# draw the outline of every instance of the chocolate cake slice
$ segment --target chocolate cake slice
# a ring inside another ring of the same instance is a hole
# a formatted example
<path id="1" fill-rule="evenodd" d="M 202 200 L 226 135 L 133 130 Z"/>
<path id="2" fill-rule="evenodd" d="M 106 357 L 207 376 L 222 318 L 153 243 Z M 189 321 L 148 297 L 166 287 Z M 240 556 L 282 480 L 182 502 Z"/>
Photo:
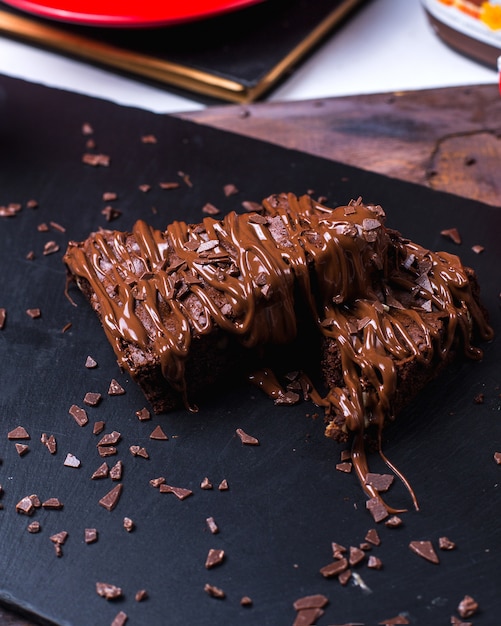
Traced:
<path id="1" fill-rule="evenodd" d="M 428 251 L 385 226 L 385 213 L 380 206 L 363 204 L 360 199 L 332 210 L 306 196 L 279 193 L 264 200 L 260 211 L 241 215 L 230 213 L 220 221 L 208 216 L 199 224 L 173 223 L 162 232 L 139 220 L 130 233 L 102 230 L 89 236 L 85 242 L 70 242 L 64 260 L 70 273 L 97 313 L 120 364 L 139 383 L 156 412 L 166 411 L 181 403 L 190 408 L 193 390 L 216 380 L 221 373 L 234 370 L 242 355 L 273 345 L 288 345 L 313 325 L 321 348 L 322 371 L 328 391 L 323 397 L 311 388 L 311 397 L 325 408 L 327 436 L 341 441 L 354 434 L 355 465 L 362 482 L 367 470 L 362 449 L 364 432 L 373 425 L 380 434 L 386 422 L 453 359 L 462 354 L 477 359 L 483 355 L 471 342 L 493 337 L 480 301 L 474 271 L 464 267 L 456 255 Z"/>

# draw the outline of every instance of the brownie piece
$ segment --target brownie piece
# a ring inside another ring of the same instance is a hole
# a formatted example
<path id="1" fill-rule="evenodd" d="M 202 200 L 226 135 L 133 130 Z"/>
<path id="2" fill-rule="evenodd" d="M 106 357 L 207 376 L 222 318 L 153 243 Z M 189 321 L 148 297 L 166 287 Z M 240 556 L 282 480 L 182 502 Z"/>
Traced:
<path id="1" fill-rule="evenodd" d="M 99 316 L 120 365 L 140 384 L 156 413 L 166 411 L 182 403 L 192 409 L 195 392 L 242 368 L 241 363 L 267 346 L 288 346 L 314 327 L 327 395 L 311 394 L 325 409 L 327 436 L 343 441 L 353 434 L 357 448 L 357 471 L 362 479 L 367 470 L 361 446 L 367 428 L 374 426 L 379 433 L 407 402 L 460 353 L 477 360 L 483 353 L 472 344 L 476 339 L 487 340 L 492 337 L 474 273 L 452 254 L 429 251 L 385 226 L 385 213 L 379 205 L 364 205 L 360 199 L 332 210 L 306 196 L 279 193 L 264 200 L 260 211 L 238 215 L 232 212 L 220 221 L 208 216 L 200 225 L 175 222 L 160 232 L 139 220 L 130 234 L 102 229 L 83 242 L 70 242 L 64 260 L 70 273 Z"/>

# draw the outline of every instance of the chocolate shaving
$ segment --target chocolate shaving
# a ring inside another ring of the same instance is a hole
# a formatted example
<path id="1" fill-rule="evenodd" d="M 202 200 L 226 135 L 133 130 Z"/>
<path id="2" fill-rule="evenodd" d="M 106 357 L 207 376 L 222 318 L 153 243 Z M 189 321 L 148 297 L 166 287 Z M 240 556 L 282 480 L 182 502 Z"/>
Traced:
<path id="1" fill-rule="evenodd" d="M 69 414 L 73 417 L 78 425 L 82 427 L 88 423 L 88 417 L 86 411 L 82 408 L 76 405 L 72 405 L 69 410 Z"/>
<path id="2" fill-rule="evenodd" d="M 156 488 L 165 483 L 166 481 L 165 477 L 161 476 L 162 477 L 159 477 L 152 479 L 149 481 L 150 485 Z"/>
<path id="3" fill-rule="evenodd" d="M 475 614 L 478 610 L 479 606 L 477 602 L 469 595 L 465 595 L 459 604 L 457 610 L 461 618 L 466 618 L 470 617 Z"/>
<path id="4" fill-rule="evenodd" d="M 379 546 L 381 544 L 381 540 L 376 529 L 369 529 L 366 534 L 365 536 L 365 540 L 375 546 Z"/>
<path id="5" fill-rule="evenodd" d="M 202 212 L 209 215 L 216 215 L 220 213 L 220 210 L 212 204 L 210 203 L 206 203 L 202 208 Z"/>
<path id="6" fill-rule="evenodd" d="M 437 564 L 439 563 L 439 559 L 430 541 L 425 540 L 423 541 L 412 541 L 409 543 L 409 547 L 414 553 L 423 558 L 433 563 Z"/>
<path id="7" fill-rule="evenodd" d="M 321 608 L 312 608 L 310 609 L 305 609 L 298 611 L 293 626 L 313 626 L 317 622 L 318 618 L 322 616 L 324 612 Z"/>
<path id="8" fill-rule="evenodd" d="M 124 388 L 120 385 L 116 379 L 112 379 L 110 383 L 108 391 L 108 395 L 113 396 L 126 394 Z"/>
<path id="9" fill-rule="evenodd" d="M 16 511 L 21 514 L 27 515 L 29 516 L 33 514 L 35 510 L 35 507 L 32 500 L 28 495 L 19 501 L 16 505 Z"/>
<path id="10" fill-rule="evenodd" d="M 225 553 L 223 549 L 210 549 L 207 556 L 205 563 L 206 569 L 210 569 L 222 563 L 225 557 Z"/>
<path id="11" fill-rule="evenodd" d="M 346 558 L 342 558 L 336 560 L 329 564 L 321 568 L 320 571 L 321 575 L 327 578 L 333 577 L 338 575 L 342 572 L 348 568 L 348 561 Z"/>
<path id="12" fill-rule="evenodd" d="M 457 228 L 451 228 L 449 229 L 445 229 L 441 231 L 440 232 L 441 235 L 445 237 L 450 239 L 454 244 L 460 245 L 462 241 L 461 236 Z"/>
<path id="13" fill-rule="evenodd" d="M 22 426 L 19 426 L 9 432 L 7 436 L 9 440 L 16 439 L 30 439 L 30 436 L 26 429 Z"/>
<path id="14" fill-rule="evenodd" d="M 103 462 L 94 472 L 91 477 L 92 480 L 96 480 L 100 479 L 107 478 L 109 474 L 109 468 L 106 462 Z"/>
<path id="15" fill-rule="evenodd" d="M 23 456 L 27 453 L 29 452 L 29 447 L 27 444 L 23 444 L 17 443 L 15 445 L 16 450 L 19 455 L 19 456 Z"/>
<path id="16" fill-rule="evenodd" d="M 164 483 L 159 485 L 159 489 L 160 493 L 173 493 L 179 500 L 183 500 L 192 495 L 194 492 L 189 489 L 179 487 L 175 487 Z"/>
<path id="17" fill-rule="evenodd" d="M 147 589 L 141 589 L 137 591 L 135 595 L 135 601 L 137 602 L 141 602 L 147 599 L 148 598 L 148 594 L 146 590 Z"/>
<path id="18" fill-rule="evenodd" d="M 382 569 L 383 564 L 382 563 L 381 559 L 373 555 L 370 555 L 367 564 L 367 568 L 379 570 Z"/>
<path id="19" fill-rule="evenodd" d="M 352 463 L 346 461 L 341 463 L 336 464 L 336 470 L 346 473 L 350 473 L 352 470 Z"/>
<path id="20" fill-rule="evenodd" d="M 89 369 L 92 369 L 97 367 L 97 363 L 91 356 L 87 356 L 86 362 L 85 363 L 85 367 Z"/>
<path id="21" fill-rule="evenodd" d="M 57 498 L 53 497 L 42 502 L 42 506 L 44 509 L 51 510 L 60 510 L 64 507 L 63 503 Z"/>
<path id="22" fill-rule="evenodd" d="M 96 435 L 100 434 L 104 429 L 105 427 L 105 422 L 103 421 L 96 421 L 93 426 L 93 434 Z"/>
<path id="23" fill-rule="evenodd" d="M 148 409 L 144 408 L 136 412 L 136 415 L 140 421 L 145 421 L 151 419 L 151 415 Z"/>
<path id="24" fill-rule="evenodd" d="M 213 485 L 211 481 L 210 481 L 208 477 L 204 477 L 200 485 L 201 489 L 208 490 L 213 489 Z"/>
<path id="25" fill-rule="evenodd" d="M 123 464 L 120 460 L 116 462 L 116 463 L 110 470 L 109 475 L 112 481 L 117 481 L 121 480 L 123 472 Z"/>
<path id="26" fill-rule="evenodd" d="M 176 189 L 180 187 L 180 183 L 178 182 L 160 182 L 159 185 L 161 189 L 166 190 L 171 190 Z"/>
<path id="27" fill-rule="evenodd" d="M 112 511 L 117 505 L 121 495 L 123 487 L 124 486 L 120 483 L 117 485 L 104 496 L 99 500 L 99 504 L 108 511 Z"/>
<path id="28" fill-rule="evenodd" d="M 104 435 L 98 443 L 97 445 L 100 446 L 112 446 L 119 442 L 119 441 L 121 437 L 121 433 L 117 431 L 112 431 L 112 432 Z"/>
<path id="29" fill-rule="evenodd" d="M 70 453 L 68 453 L 64 461 L 64 466 L 69 467 L 75 468 L 79 468 L 81 464 L 80 460 L 77 457 Z"/>
<path id="30" fill-rule="evenodd" d="M 0 330 L 2 330 L 4 328 L 6 320 L 7 313 L 5 308 L 0 308 Z"/>
<path id="31" fill-rule="evenodd" d="M 26 314 L 33 319 L 37 319 L 41 317 L 41 310 L 38 308 L 30 308 L 26 310 Z"/>
<path id="32" fill-rule="evenodd" d="M 209 517 L 206 519 L 206 523 L 209 530 L 212 534 L 216 534 L 219 532 L 219 528 L 213 517 Z"/>
<path id="33" fill-rule="evenodd" d="M 378 498 L 370 498 L 366 503 L 366 507 L 371 514 L 375 522 L 378 523 L 383 520 L 387 518 L 389 514 L 383 502 Z"/>
<path id="34" fill-rule="evenodd" d="M 218 490 L 220 491 L 224 491 L 229 490 L 229 486 L 227 480 L 225 479 L 223 479 L 218 486 Z"/>
<path id="35" fill-rule="evenodd" d="M 240 427 L 236 431 L 236 433 L 239 437 L 242 443 L 246 445 L 251 445 L 255 446 L 259 445 L 259 440 L 243 431 Z"/>
<path id="36" fill-rule="evenodd" d="M 116 447 L 111 445 L 101 446 L 97 445 L 97 449 L 99 456 L 104 458 L 106 457 L 113 456 L 117 454 L 117 449 Z"/>
<path id="37" fill-rule="evenodd" d="M 316 594 L 314 595 L 305 596 L 296 600 L 293 604 L 294 609 L 297 611 L 306 609 L 317 608 L 323 608 L 328 604 L 329 600 L 325 595 L 321 594 Z"/>
<path id="38" fill-rule="evenodd" d="M 224 599 L 225 597 L 225 593 L 222 589 L 215 586 L 207 583 L 204 587 L 204 591 L 209 595 L 212 597 L 220 599 Z"/>
<path id="39" fill-rule="evenodd" d="M 111 626 L 124 626 L 128 619 L 128 615 L 123 611 L 119 611 L 112 621 Z"/>
<path id="40" fill-rule="evenodd" d="M 54 241 L 49 241 L 44 244 L 43 253 L 43 255 L 47 256 L 54 253 L 58 252 L 60 248 L 58 244 Z"/>
<path id="41" fill-rule="evenodd" d="M 113 192 L 104 192 L 102 195 L 102 199 L 104 202 L 108 202 L 116 200 L 118 197 L 117 193 Z"/>
<path id="42" fill-rule="evenodd" d="M 94 407 L 98 405 L 102 399 L 102 395 L 100 393 L 92 392 L 87 392 L 83 400 L 84 404 Z"/>
<path id="43" fill-rule="evenodd" d="M 158 425 L 152 432 L 149 437 L 154 440 L 168 440 L 168 436 L 165 434 L 160 425 Z"/>
<path id="44" fill-rule="evenodd" d="M 91 544 L 97 542 L 98 538 L 98 533 L 97 529 L 93 528 L 85 528 L 84 533 L 84 540 L 86 544 Z"/>
<path id="45" fill-rule="evenodd" d="M 85 164 L 90 165 L 95 167 L 99 166 L 108 167 L 110 163 L 110 156 L 103 154 L 99 154 L 85 153 L 82 157 L 82 162 Z"/>
<path id="46" fill-rule="evenodd" d="M 392 484 L 394 480 L 394 476 L 391 474 L 386 474 L 368 473 L 365 478 L 365 484 L 373 487 L 376 491 L 380 492 L 384 492 L 388 490 Z"/>
<path id="47" fill-rule="evenodd" d="M 40 522 L 38 521 L 32 521 L 27 527 L 27 531 L 32 534 L 36 534 L 36 533 L 40 532 L 41 528 Z"/>
<path id="48" fill-rule="evenodd" d="M 447 551 L 452 550 L 456 548 L 456 544 L 445 536 L 441 537 L 440 537 L 438 542 L 439 544 L 439 549 Z"/>
<path id="49" fill-rule="evenodd" d="M 122 595 L 122 589 L 119 587 L 108 583 L 98 582 L 96 584 L 96 591 L 99 596 L 103 597 L 108 600 L 120 598 Z"/>

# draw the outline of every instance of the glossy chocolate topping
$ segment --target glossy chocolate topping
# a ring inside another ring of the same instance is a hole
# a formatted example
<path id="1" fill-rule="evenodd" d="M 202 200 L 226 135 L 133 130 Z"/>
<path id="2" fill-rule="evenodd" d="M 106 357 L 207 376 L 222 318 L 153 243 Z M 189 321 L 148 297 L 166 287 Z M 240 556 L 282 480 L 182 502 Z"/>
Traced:
<path id="1" fill-rule="evenodd" d="M 160 364 L 163 375 L 174 389 L 185 394 L 184 365 L 194 338 L 211 333 L 215 327 L 237 336 L 246 347 L 292 342 L 298 331 L 296 299 L 300 294 L 325 340 L 334 342 L 341 360 L 341 384 L 332 385 L 325 398 L 315 394 L 315 401 L 325 407 L 328 436 L 341 440 L 354 433 L 353 461 L 363 484 L 368 470 L 363 449 L 363 433 L 371 424 L 381 431 L 386 420 L 393 418 L 399 366 L 414 360 L 430 365 L 446 358 L 459 339 L 469 357 L 481 358 L 481 351 L 470 344 L 474 331 L 485 340 L 493 335 L 471 290 L 468 274 L 457 257 L 443 252 L 434 254 L 385 227 L 382 207 L 362 205 L 360 199 L 332 210 L 309 198 L 283 194 L 265 199 L 261 213 L 230 214 L 220 221 L 208 217 L 197 226 L 175 221 L 162 232 L 139 220 L 130 233 L 102 230 L 81 243 L 70 242 L 64 259 L 71 275 L 92 294 L 91 303 L 99 315 L 120 366 L 129 370 L 133 378 L 142 365 L 152 360 Z"/>

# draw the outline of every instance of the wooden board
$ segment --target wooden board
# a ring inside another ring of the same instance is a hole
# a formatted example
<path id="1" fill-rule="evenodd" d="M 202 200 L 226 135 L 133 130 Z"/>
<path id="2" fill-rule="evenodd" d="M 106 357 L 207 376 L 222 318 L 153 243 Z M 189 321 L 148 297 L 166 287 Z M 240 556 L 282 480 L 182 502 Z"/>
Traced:
<path id="1" fill-rule="evenodd" d="M 501 206 L 501 98 L 497 85 L 482 85 L 384 94 L 377 94 L 283 103 L 251 104 L 243 106 L 223 106 L 182 114 L 183 118 L 268 141 L 436 189 L 450 192 L 496 206 Z"/>

